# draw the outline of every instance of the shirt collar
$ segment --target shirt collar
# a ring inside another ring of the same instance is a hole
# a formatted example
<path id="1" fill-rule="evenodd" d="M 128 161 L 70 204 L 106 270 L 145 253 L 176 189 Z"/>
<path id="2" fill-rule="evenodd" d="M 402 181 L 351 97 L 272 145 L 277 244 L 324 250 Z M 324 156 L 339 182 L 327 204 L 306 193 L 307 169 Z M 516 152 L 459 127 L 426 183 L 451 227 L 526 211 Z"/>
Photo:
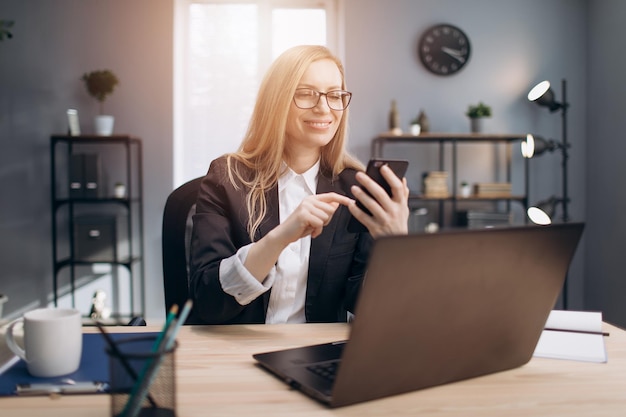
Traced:
<path id="1" fill-rule="evenodd" d="M 316 194 L 317 178 L 319 172 L 320 164 L 319 159 L 313 166 L 301 175 L 304 180 L 307 187 L 312 194 Z M 278 188 L 279 192 L 283 190 L 287 185 L 290 182 L 298 175 L 289 167 L 283 162 L 283 168 L 285 168 L 284 174 L 279 178 L 278 183 Z"/>

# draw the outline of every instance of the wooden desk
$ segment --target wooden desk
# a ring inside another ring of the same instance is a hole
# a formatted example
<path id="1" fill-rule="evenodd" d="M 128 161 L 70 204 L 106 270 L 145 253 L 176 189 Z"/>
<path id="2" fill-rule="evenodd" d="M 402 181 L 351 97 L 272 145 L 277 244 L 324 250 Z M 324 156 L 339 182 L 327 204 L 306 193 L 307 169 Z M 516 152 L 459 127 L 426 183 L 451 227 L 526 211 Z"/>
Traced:
<path id="1" fill-rule="evenodd" d="M 521 368 L 338 409 L 330 409 L 289 388 L 271 375 L 255 366 L 252 353 L 342 339 L 348 335 L 347 324 L 308 324 L 295 325 L 188 326 L 181 330 L 177 355 L 178 417 L 207 416 L 440 416 L 586 416 L 617 416 L 626 413 L 626 332 L 605 323 L 604 329 L 611 334 L 605 339 L 609 363 L 602 364 L 535 358 Z M 86 396 L 69 396 L 53 399 L 46 397 L 0 398 L 0 414 L 4 417 L 109 416 L 109 395 L 90 395 Z M 119 331 L 158 330 L 152 327 L 120 327 Z"/>

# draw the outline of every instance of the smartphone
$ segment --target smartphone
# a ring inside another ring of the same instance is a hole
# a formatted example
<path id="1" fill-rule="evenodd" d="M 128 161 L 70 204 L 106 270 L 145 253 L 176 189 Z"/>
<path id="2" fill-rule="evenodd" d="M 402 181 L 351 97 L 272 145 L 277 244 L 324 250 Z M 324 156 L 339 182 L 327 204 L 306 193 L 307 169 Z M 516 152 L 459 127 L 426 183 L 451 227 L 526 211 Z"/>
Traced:
<path id="1" fill-rule="evenodd" d="M 388 165 L 395 174 L 401 179 L 405 176 L 408 165 L 408 160 L 384 159 L 370 159 L 366 169 L 366 174 L 376 182 L 391 196 L 391 188 L 380 172 L 380 168 L 384 165 Z M 367 228 L 353 216 L 351 216 L 347 228 L 350 233 L 357 233 L 366 232 Z M 362 205 L 360 201 L 357 200 L 357 206 L 369 215 L 371 215 L 370 211 Z M 368 195 L 371 195 L 366 189 L 362 188 Z"/>

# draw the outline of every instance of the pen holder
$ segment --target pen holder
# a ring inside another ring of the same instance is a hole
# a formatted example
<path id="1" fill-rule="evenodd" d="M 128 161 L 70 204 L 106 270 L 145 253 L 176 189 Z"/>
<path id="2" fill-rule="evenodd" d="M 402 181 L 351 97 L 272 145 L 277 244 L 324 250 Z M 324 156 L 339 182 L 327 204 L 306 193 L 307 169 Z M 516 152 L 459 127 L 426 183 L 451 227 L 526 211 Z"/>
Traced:
<path id="1" fill-rule="evenodd" d="M 171 349 L 164 352 L 154 352 L 153 348 L 158 338 L 154 336 L 149 336 L 116 341 L 116 351 L 108 349 L 111 404 L 111 417 L 176 417 L 175 355 L 176 342 Z"/>

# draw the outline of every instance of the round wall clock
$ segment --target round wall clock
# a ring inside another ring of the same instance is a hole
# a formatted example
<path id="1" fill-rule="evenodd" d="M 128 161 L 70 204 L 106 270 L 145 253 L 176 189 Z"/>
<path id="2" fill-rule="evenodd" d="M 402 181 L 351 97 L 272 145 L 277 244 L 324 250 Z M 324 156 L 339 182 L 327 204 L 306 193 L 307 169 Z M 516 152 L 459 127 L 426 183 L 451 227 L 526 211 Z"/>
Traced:
<path id="1" fill-rule="evenodd" d="M 438 24 L 427 29 L 419 39 L 418 50 L 420 60 L 429 71 L 435 74 L 445 76 L 454 74 L 463 68 L 467 63 L 469 59 L 471 50 L 469 39 L 463 31 L 457 27 L 449 24 Z"/>

